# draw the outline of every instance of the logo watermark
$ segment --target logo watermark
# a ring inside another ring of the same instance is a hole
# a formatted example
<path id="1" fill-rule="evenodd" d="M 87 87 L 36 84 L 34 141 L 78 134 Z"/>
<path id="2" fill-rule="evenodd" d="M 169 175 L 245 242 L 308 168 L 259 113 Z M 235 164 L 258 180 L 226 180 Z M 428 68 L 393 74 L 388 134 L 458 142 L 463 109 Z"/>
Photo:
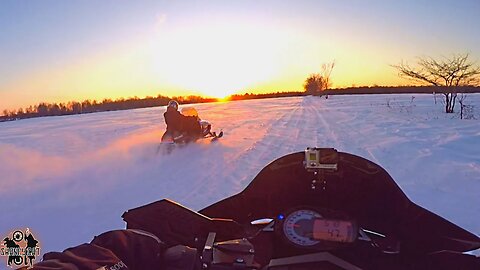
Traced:
<path id="1" fill-rule="evenodd" d="M 16 268 L 20 266 L 27 266 L 28 268 L 32 267 L 36 257 L 40 255 L 40 248 L 39 241 L 35 239 L 33 234 L 28 227 L 25 231 L 19 230 L 15 230 L 10 234 L 3 238 L 0 244 L 0 256 L 7 257 L 7 266 L 14 267 Z"/>

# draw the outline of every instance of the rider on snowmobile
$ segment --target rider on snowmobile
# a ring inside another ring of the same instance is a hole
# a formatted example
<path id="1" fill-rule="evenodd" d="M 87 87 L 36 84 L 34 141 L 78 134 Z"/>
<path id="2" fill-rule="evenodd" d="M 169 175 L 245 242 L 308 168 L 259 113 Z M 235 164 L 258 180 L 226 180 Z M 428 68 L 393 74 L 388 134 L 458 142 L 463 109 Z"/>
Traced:
<path id="1" fill-rule="evenodd" d="M 178 107 L 179 105 L 177 101 L 173 100 L 170 100 L 167 106 L 167 110 L 164 114 L 165 124 L 166 122 L 167 128 L 165 134 L 170 134 L 174 136 L 174 137 L 180 135 L 181 131 L 181 127 L 182 119 L 184 116 L 178 111 Z"/>
<path id="2" fill-rule="evenodd" d="M 170 100 L 167 106 L 167 110 L 164 114 L 165 122 L 167 126 L 167 130 L 162 137 L 163 142 L 167 137 L 176 138 L 181 136 L 184 140 L 188 141 L 194 139 L 199 136 L 201 132 L 201 128 L 198 116 L 186 116 L 177 110 L 179 106 L 178 101 Z"/>

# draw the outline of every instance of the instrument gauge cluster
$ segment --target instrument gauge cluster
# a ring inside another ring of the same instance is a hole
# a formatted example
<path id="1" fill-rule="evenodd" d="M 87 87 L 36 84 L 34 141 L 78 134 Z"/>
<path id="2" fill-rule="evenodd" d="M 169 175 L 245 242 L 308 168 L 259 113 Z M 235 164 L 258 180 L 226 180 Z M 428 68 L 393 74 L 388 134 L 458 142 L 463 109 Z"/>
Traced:
<path id="1" fill-rule="evenodd" d="M 356 222 L 338 213 L 331 212 L 305 208 L 288 211 L 285 215 L 281 214 L 275 224 L 275 231 L 289 244 L 297 247 L 312 248 L 326 250 L 339 247 L 346 244 L 352 243 L 357 239 L 358 229 Z"/>

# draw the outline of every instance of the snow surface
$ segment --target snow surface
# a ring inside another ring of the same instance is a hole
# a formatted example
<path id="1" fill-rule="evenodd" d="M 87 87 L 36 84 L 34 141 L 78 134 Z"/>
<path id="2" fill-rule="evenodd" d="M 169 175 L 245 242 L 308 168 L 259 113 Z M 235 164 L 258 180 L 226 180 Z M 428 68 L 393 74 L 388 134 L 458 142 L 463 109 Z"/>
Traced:
<path id="1" fill-rule="evenodd" d="M 476 120 L 459 120 L 458 115 L 444 114 L 439 95 L 435 104 L 433 95 L 378 95 L 314 97 L 297 97 L 203 104 L 195 105 L 202 118 L 210 121 L 216 129 L 223 128 L 225 137 L 213 144 L 206 140 L 177 149 L 167 156 L 157 152 L 159 140 L 165 127 L 163 119 L 164 107 L 57 117 L 48 117 L 0 123 L 0 237 L 16 229 L 29 227 L 41 242 L 42 252 L 60 250 L 89 241 L 101 232 L 126 227 L 120 215 L 125 211 L 164 198 L 169 198 L 196 210 L 241 191 L 263 167 L 272 161 L 291 152 L 302 151 L 308 146 L 331 147 L 367 158 L 380 165 L 388 171 L 411 200 L 480 236 L 480 121 L 480 94 L 468 95 L 467 103 L 474 106 Z"/>

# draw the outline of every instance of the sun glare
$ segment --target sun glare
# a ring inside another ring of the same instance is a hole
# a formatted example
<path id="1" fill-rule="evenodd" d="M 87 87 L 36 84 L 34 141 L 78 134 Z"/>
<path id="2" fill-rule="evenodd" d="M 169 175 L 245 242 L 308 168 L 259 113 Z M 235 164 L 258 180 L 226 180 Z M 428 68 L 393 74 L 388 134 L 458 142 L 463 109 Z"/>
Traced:
<path id="1" fill-rule="evenodd" d="M 278 74 L 279 68 L 278 52 L 272 49 L 274 44 L 278 39 L 273 32 L 262 31 L 253 27 L 243 26 L 229 26 L 228 27 L 216 26 L 207 26 L 195 28 L 187 28 L 164 34 L 158 41 L 158 51 L 155 63 L 155 69 L 159 77 L 169 84 L 174 85 L 189 91 L 194 91 L 206 96 L 223 98 L 233 93 L 247 89 L 255 84 L 271 80 Z"/>

